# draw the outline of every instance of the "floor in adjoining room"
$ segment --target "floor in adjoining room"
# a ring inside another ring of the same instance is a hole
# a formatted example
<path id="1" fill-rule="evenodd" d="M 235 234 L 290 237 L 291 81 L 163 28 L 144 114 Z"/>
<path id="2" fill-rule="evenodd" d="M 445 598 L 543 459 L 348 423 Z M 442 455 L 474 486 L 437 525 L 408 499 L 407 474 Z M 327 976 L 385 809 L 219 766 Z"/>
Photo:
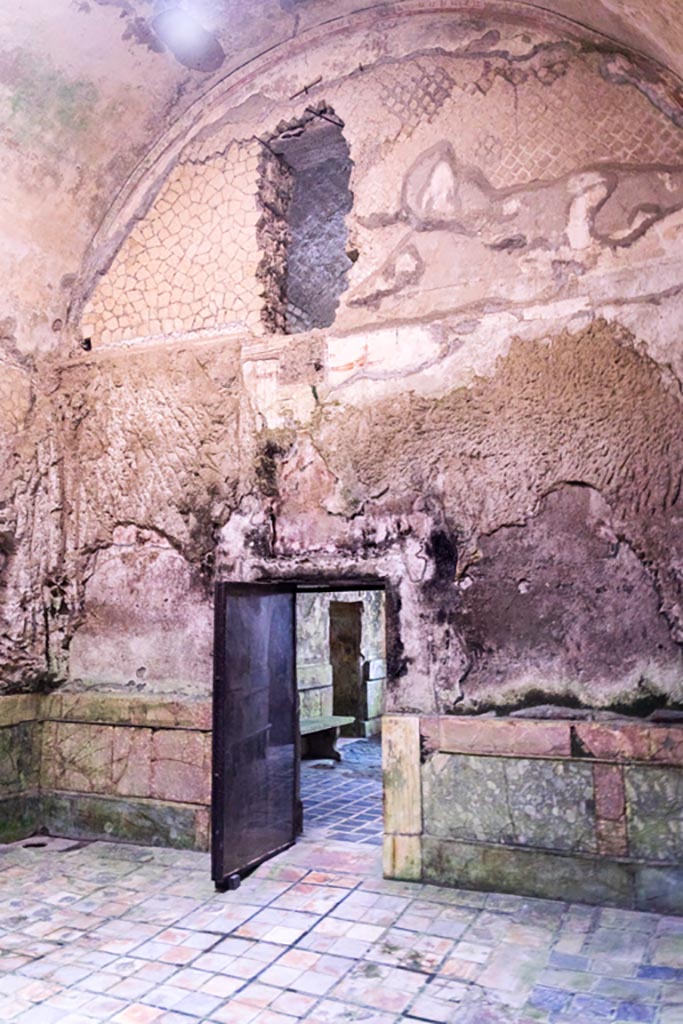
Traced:
<path id="1" fill-rule="evenodd" d="M 341 762 L 323 761 L 303 761 L 301 767 L 301 796 L 304 807 L 304 835 L 381 846 L 383 833 L 381 747 L 380 737 L 367 740 L 340 740 L 339 747 L 342 757 Z"/>
<path id="2" fill-rule="evenodd" d="M 90 1024 L 102 1020 L 126 1024 L 291 1024 L 302 1019 L 311 1024 L 394 1024 L 417 1021 L 451 1024 L 603 1024 L 609 1022 L 683 1023 L 683 919 L 384 880 L 374 831 L 363 842 L 356 837 L 365 826 L 353 792 L 348 815 L 337 790 L 339 779 L 352 788 L 351 758 L 333 771 L 309 768 L 311 794 L 325 775 L 336 791 L 327 801 L 319 792 L 317 828 L 310 819 L 304 839 L 248 876 L 236 892 L 216 893 L 210 880 L 207 854 L 106 843 L 79 844 L 47 839 L 45 847 L 0 847 L 0 1020 L 25 1024 Z M 373 766 L 364 766 L 356 778 L 373 778 Z M 344 833 L 352 842 L 331 838 Z"/>

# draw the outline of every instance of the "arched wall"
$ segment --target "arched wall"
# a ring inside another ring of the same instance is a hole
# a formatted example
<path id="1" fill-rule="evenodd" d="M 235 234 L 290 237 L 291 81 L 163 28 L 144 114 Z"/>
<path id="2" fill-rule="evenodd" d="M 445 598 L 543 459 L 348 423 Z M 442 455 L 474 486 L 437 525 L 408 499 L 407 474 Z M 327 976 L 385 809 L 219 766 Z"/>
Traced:
<path id="1" fill-rule="evenodd" d="M 216 101 L 157 150 L 144 175 L 116 206 L 85 264 L 71 330 L 93 346 L 59 365 L 48 413 L 60 433 L 59 481 L 63 591 L 46 623 L 53 678 L 65 684 L 49 706 L 51 743 L 63 750 L 71 700 L 101 734 L 110 766 L 117 761 L 111 700 L 142 701 L 145 724 L 168 714 L 180 734 L 202 706 L 195 747 L 177 758 L 187 769 L 170 795 L 162 786 L 165 749 L 152 750 L 145 778 L 103 779 L 98 798 L 181 804 L 193 837 L 204 834 L 212 583 L 217 579 L 379 577 L 389 593 L 389 756 L 417 775 L 418 809 L 389 798 L 387 871 L 453 879 L 463 845 L 514 846 L 514 873 L 537 849 L 545 819 L 525 833 L 500 831 L 497 806 L 489 831 L 438 817 L 444 792 L 458 792 L 457 771 L 486 790 L 495 757 L 543 758 L 536 795 L 580 806 L 581 822 L 571 850 L 550 838 L 554 856 L 574 855 L 577 878 L 590 858 L 630 857 L 666 870 L 683 859 L 678 832 L 658 852 L 646 837 L 640 772 L 624 780 L 623 721 L 610 734 L 620 756 L 575 738 L 569 720 L 673 712 L 682 706 L 680 487 L 683 460 L 680 237 L 683 226 L 683 133 L 662 82 L 647 76 L 637 61 L 560 22 L 403 7 L 358 38 L 343 22 L 308 49 L 304 67 L 294 50 L 264 76 L 247 75 L 229 103 Z M 265 137 L 323 103 L 342 119 L 353 165 L 347 246 L 356 254 L 333 326 L 289 337 L 269 332 L 263 318 L 263 237 L 272 227 L 273 204 L 259 191 Z M 453 722 L 492 712 L 534 714 L 538 721 L 513 743 L 487 737 L 473 750 L 453 740 Z M 631 797 L 628 837 L 623 809 L 612 819 L 595 810 L 595 794 L 608 784 L 593 767 L 606 759 Z M 49 777 L 59 813 L 76 814 L 78 777 L 58 762 Z M 665 802 L 676 783 L 677 754 L 644 769 Z M 646 758 L 655 761 L 673 726 L 653 724 Z M 634 902 L 634 871 L 628 868 L 618 898 Z M 83 711 L 104 690 L 106 710 Z M 497 866 L 489 881 L 499 885 L 506 871 Z"/>
<path id="2" fill-rule="evenodd" d="M 680 306 L 679 224 L 683 205 L 683 133 L 658 101 L 620 74 L 628 60 L 562 24 L 501 16 L 496 21 L 399 5 L 394 22 L 380 24 L 360 42 L 344 22 L 321 34 L 302 73 L 296 51 L 280 55 L 278 76 L 240 82 L 233 109 L 214 97 L 143 216 L 136 221 L 83 309 L 81 328 L 94 350 L 65 377 L 87 388 L 88 419 L 74 433 L 73 489 L 84 495 L 66 526 L 80 539 L 69 543 L 70 558 L 103 545 L 121 522 L 161 531 L 193 563 L 215 556 L 216 542 L 244 501 L 256 500 L 265 523 L 258 541 L 269 562 L 249 572 L 277 572 L 307 552 L 320 568 L 383 558 L 361 535 L 401 536 L 401 516 L 419 517 L 406 531 L 423 558 L 416 604 L 435 620 L 406 662 L 396 706 L 450 711 L 515 706 L 529 694 L 593 705 L 679 701 L 679 578 L 675 567 L 680 353 L 675 324 Z M 266 141 L 276 129 L 327 103 L 342 121 L 353 162 L 347 248 L 355 258 L 333 327 L 287 338 L 271 332 L 263 318 L 265 237 L 272 228 L 274 192 L 262 194 Z M 594 602 L 613 632 L 609 645 L 592 629 Z M 188 441 L 173 402 L 190 408 Z M 432 552 L 432 534 L 443 538 L 443 566 Z M 190 371 L 200 352 L 205 386 Z M 552 539 L 574 534 L 570 548 Z M 404 614 L 405 644 L 413 627 Z M 76 652 L 88 626 L 76 632 Z"/>

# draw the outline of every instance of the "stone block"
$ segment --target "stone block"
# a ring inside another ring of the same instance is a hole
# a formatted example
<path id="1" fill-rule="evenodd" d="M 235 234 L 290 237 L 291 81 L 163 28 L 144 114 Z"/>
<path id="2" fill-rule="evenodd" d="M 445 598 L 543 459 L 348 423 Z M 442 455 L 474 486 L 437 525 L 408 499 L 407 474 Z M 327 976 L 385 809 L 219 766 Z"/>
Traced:
<path id="1" fill-rule="evenodd" d="M 209 804 L 211 795 L 211 738 L 208 734 L 188 732 L 181 730 L 161 730 L 152 734 L 152 759 L 150 796 L 159 799 L 190 803 Z"/>
<path id="2" fill-rule="evenodd" d="M 333 715 L 334 711 L 334 694 L 332 686 L 324 689 L 320 692 L 321 714 L 324 717 Z"/>
<path id="3" fill-rule="evenodd" d="M 487 719 L 475 717 L 462 717 L 450 716 L 439 719 L 439 749 L 445 752 L 534 757 L 569 757 L 571 753 L 570 722 L 564 722 L 517 719 Z"/>
<path id="4" fill-rule="evenodd" d="M 376 679 L 374 680 L 369 680 L 364 684 L 365 692 L 365 697 L 364 718 L 371 719 L 381 716 L 383 708 L 384 679 Z"/>
<path id="5" fill-rule="evenodd" d="M 422 756 L 425 757 L 440 749 L 440 719 L 435 716 L 425 716 L 420 719 L 420 741 Z"/>
<path id="6" fill-rule="evenodd" d="M 372 719 L 363 721 L 359 724 L 359 728 L 361 735 L 367 738 L 381 734 L 382 728 L 382 717 L 378 717 Z"/>
<path id="7" fill-rule="evenodd" d="M 40 724 L 34 721 L 26 720 L 0 728 L 0 795 L 15 795 L 38 788 L 40 777 Z"/>
<path id="8" fill-rule="evenodd" d="M 437 753 L 432 755 L 422 768 L 424 831 L 432 836 L 565 851 L 596 852 L 592 766 L 575 763 Z"/>
<path id="9" fill-rule="evenodd" d="M 25 794 L 0 799 L 0 843 L 11 843 L 32 835 L 42 823 L 40 799 L 36 794 Z"/>
<path id="10" fill-rule="evenodd" d="M 133 714 L 131 720 L 133 724 L 145 725 L 154 728 L 173 728 L 202 731 L 210 731 L 212 727 L 212 702 L 207 700 L 170 701 L 158 699 L 153 701 L 146 701 L 138 714 Z"/>
<path id="11" fill-rule="evenodd" d="M 631 908 L 634 902 L 634 888 L 633 867 L 629 864 L 578 855 L 566 855 L 528 849 L 467 843 L 425 836 L 422 842 L 422 880 L 469 889 L 501 892 L 601 905 Z"/>
<path id="12" fill-rule="evenodd" d="M 383 875 L 388 878 L 417 881 L 421 879 L 422 866 L 421 843 L 421 837 L 416 835 L 399 835 L 385 834 L 383 845 Z"/>
<path id="13" fill-rule="evenodd" d="M 683 915 L 683 867 L 669 867 L 649 865 L 635 865 L 636 909 L 644 911 L 650 911 L 662 914 Z"/>
<path id="14" fill-rule="evenodd" d="M 204 807 L 197 807 L 195 819 L 195 849 L 209 851 L 211 847 L 211 815 L 210 808 Z"/>
<path id="15" fill-rule="evenodd" d="M 43 706 L 43 717 L 47 720 L 85 722 L 97 724 L 148 726 L 154 728 L 180 728 L 210 731 L 212 727 L 212 706 L 209 700 L 188 700 L 182 701 L 139 695 L 119 695 L 97 692 L 80 693 L 55 693 L 45 698 Z"/>
<path id="16" fill-rule="evenodd" d="M 613 821 L 623 818 L 625 811 L 625 796 L 623 774 L 622 767 L 615 765 L 595 764 L 593 768 L 593 774 L 595 797 L 595 810 L 597 818 Z"/>
<path id="17" fill-rule="evenodd" d="M 365 678 L 369 681 L 384 681 L 387 674 L 385 658 L 373 658 L 365 661 L 363 669 Z"/>
<path id="18" fill-rule="evenodd" d="M 384 792 L 385 834 L 418 835 L 422 830 L 419 721 L 418 716 L 384 716 L 382 728 L 382 745 Z"/>
<path id="19" fill-rule="evenodd" d="M 35 720 L 39 717 L 41 698 L 38 694 L 24 694 L 20 695 L 8 695 L 0 696 L 0 729 L 20 723 Z"/>
<path id="20" fill-rule="evenodd" d="M 110 726 L 78 723 L 56 722 L 46 722 L 43 726 L 43 745 L 41 779 L 43 788 L 85 793 L 108 793 L 111 786 L 113 730 Z"/>
<path id="21" fill-rule="evenodd" d="M 192 849 L 197 848 L 197 829 L 196 808 L 186 805 L 152 801 L 69 794 L 52 794 L 42 798 L 44 823 L 52 834 L 91 839 L 116 839 L 148 845 Z"/>
<path id="22" fill-rule="evenodd" d="M 628 841 L 625 817 L 618 820 L 596 819 L 597 850 L 600 855 L 612 857 L 628 857 Z"/>
<path id="23" fill-rule="evenodd" d="M 675 768 L 660 768 L 641 766 L 627 766 L 624 770 L 630 855 L 640 860 L 683 863 L 683 772 Z"/>
<path id="24" fill-rule="evenodd" d="M 603 760 L 623 762 L 642 761 L 683 766 L 683 730 L 682 726 L 650 725 L 644 723 L 610 724 L 604 723 L 578 722 L 573 724 L 575 734 L 588 756 Z"/>
<path id="25" fill-rule="evenodd" d="M 152 733 L 150 729 L 124 727 L 114 727 L 112 731 L 112 771 L 111 784 L 107 791 L 117 795 L 146 797 L 151 793 Z"/>
<path id="26" fill-rule="evenodd" d="M 323 664 L 301 665 L 297 664 L 297 687 L 299 691 L 326 686 L 332 687 L 332 666 L 329 664 Z"/>
<path id="27" fill-rule="evenodd" d="M 318 689 L 299 691 L 299 713 L 301 718 L 308 718 L 323 717 L 322 691 Z"/>

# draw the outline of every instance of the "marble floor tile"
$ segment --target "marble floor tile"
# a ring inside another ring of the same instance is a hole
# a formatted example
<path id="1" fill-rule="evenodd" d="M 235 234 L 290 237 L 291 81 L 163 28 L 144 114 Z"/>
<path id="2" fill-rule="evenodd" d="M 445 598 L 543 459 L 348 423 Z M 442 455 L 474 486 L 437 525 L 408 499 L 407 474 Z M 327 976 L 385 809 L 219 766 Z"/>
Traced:
<path id="1" fill-rule="evenodd" d="M 236 891 L 217 893 L 210 880 L 209 858 L 201 853 L 98 842 L 87 844 L 56 843 L 42 850 L 14 848 L 0 857 L 0 1020 L 15 1024 L 92 1024 L 100 1020 L 122 1024 L 334 1024 L 411 1024 L 588 1024 L 598 1020 L 618 1024 L 683 1024 L 683 919 L 382 879 L 380 851 L 365 827 L 381 814 L 381 786 L 372 764 L 363 765 L 363 787 L 348 801 L 344 762 L 332 771 L 304 766 L 309 804 L 303 841 L 254 871 Z"/>

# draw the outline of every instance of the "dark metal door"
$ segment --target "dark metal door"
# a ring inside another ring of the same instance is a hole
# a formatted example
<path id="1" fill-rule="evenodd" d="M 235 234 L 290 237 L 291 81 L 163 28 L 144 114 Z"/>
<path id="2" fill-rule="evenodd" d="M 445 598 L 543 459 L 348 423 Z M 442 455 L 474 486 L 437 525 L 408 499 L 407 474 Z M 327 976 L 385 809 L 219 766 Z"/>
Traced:
<path id="1" fill-rule="evenodd" d="M 216 593 L 216 621 L 214 667 L 213 775 L 212 812 L 212 876 L 219 887 L 295 842 L 297 827 L 299 744 L 295 639 L 295 594 L 293 586 L 219 584 Z"/>

